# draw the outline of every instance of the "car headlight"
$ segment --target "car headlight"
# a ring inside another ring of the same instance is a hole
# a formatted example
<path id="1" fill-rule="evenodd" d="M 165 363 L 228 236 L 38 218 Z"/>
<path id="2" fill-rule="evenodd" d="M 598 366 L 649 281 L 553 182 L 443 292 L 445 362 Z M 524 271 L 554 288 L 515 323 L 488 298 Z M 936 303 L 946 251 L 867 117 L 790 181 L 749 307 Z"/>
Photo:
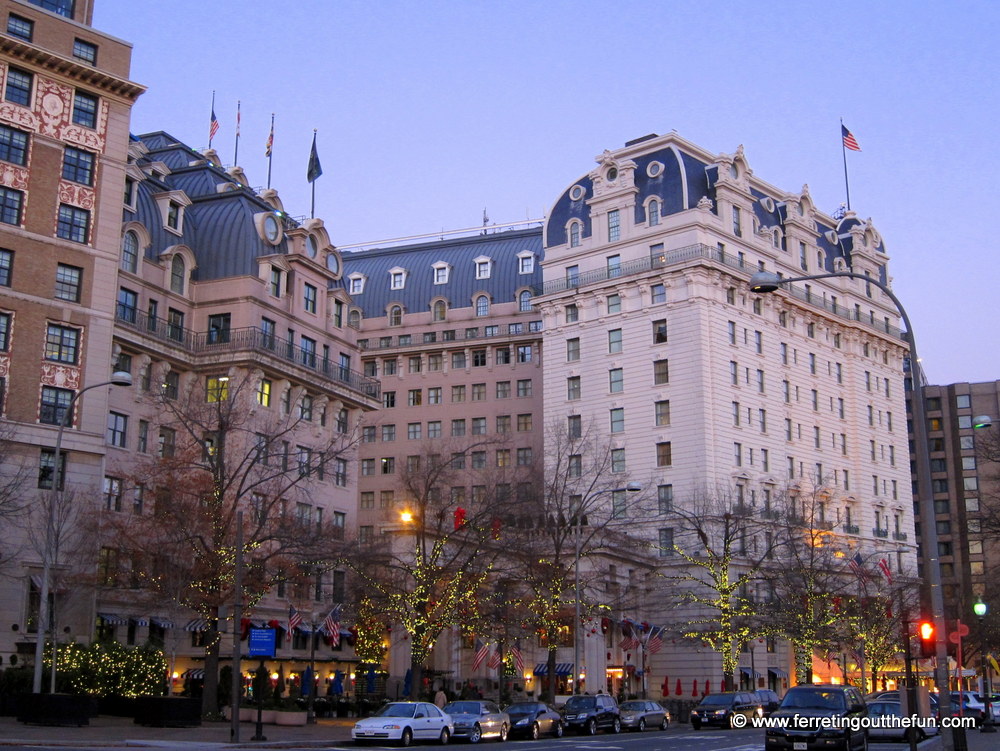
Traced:
<path id="1" fill-rule="evenodd" d="M 530 719 L 526 717 L 519 720 L 515 723 L 515 726 L 519 726 L 528 724 Z"/>
<path id="2" fill-rule="evenodd" d="M 397 724 L 384 724 L 381 729 L 390 730 L 394 730 L 401 729 L 401 726 Z"/>
<path id="3" fill-rule="evenodd" d="M 721 715 L 725 715 L 726 711 L 725 709 L 715 710 L 714 714 L 718 716 Z"/>

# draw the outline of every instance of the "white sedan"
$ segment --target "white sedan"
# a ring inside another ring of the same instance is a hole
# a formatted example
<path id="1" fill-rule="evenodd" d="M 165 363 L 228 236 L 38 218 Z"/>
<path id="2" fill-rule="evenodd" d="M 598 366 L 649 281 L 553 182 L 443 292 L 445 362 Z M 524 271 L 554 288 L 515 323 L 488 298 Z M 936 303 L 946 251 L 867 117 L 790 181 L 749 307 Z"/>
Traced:
<path id="1" fill-rule="evenodd" d="M 454 731 L 452 718 L 432 703 L 420 702 L 394 702 L 383 706 L 375 715 L 358 721 L 352 730 L 352 737 L 356 744 L 363 744 L 369 741 L 398 741 L 401 746 L 410 746 L 414 740 L 437 740 L 443 744 L 447 743 Z"/>

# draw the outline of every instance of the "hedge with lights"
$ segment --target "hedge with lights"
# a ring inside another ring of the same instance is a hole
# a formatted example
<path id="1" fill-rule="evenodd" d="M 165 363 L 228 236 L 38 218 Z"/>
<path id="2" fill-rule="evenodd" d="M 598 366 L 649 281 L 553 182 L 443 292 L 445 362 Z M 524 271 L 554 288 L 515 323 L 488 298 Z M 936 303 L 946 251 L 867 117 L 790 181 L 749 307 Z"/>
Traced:
<path id="1" fill-rule="evenodd" d="M 88 646 L 75 643 L 60 645 L 56 658 L 57 689 L 62 692 L 93 695 L 101 697 L 112 696 L 131 698 L 139 696 L 160 695 L 164 694 L 167 663 L 162 651 L 149 647 L 128 647 L 117 642 L 96 642 Z M 51 668 L 51 647 L 47 646 L 44 657 L 44 669 L 47 674 Z"/>

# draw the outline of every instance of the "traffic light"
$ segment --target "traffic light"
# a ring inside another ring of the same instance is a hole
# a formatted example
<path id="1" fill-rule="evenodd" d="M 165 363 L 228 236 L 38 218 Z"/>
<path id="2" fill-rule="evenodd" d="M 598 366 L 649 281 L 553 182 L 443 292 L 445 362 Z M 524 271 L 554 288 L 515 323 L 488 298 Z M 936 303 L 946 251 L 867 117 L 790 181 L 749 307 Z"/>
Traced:
<path id="1" fill-rule="evenodd" d="M 918 626 L 918 634 L 920 641 L 920 653 L 922 658 L 926 659 L 936 655 L 936 650 L 935 631 L 933 623 L 929 621 L 921 621 Z"/>

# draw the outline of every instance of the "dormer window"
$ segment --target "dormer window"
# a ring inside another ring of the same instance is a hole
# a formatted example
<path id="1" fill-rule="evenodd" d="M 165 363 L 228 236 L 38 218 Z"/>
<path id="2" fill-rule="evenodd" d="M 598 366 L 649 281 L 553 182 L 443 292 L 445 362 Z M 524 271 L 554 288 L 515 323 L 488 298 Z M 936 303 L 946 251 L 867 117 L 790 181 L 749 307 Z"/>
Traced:
<path id="1" fill-rule="evenodd" d="M 366 277 L 364 275 L 356 273 L 349 275 L 349 294 L 360 294 L 364 292 L 364 289 Z"/>
<path id="2" fill-rule="evenodd" d="M 447 303 L 443 300 L 439 300 L 434 301 L 432 308 L 432 317 L 433 321 L 442 321 L 446 320 L 447 308 Z"/>
<path id="3" fill-rule="evenodd" d="M 648 226 L 657 226 L 660 222 L 660 203 L 657 199 L 653 199 L 649 203 L 647 210 L 647 214 Z"/>
<path id="4" fill-rule="evenodd" d="M 451 266 L 447 262 L 440 261 L 432 264 L 433 274 L 433 282 L 435 285 L 446 284 L 449 282 Z"/>
<path id="5" fill-rule="evenodd" d="M 527 290 L 522 290 L 518 296 L 518 310 L 521 312 L 530 312 L 532 309 L 532 297 L 531 292 Z"/>
<path id="6" fill-rule="evenodd" d="M 402 323 L 402 307 L 398 305 L 392 305 L 388 312 L 388 326 L 400 326 Z"/>
<path id="7" fill-rule="evenodd" d="M 479 257 L 474 259 L 476 274 L 476 279 L 487 279 L 491 277 L 492 265 L 492 260 L 488 257 Z"/>
<path id="8" fill-rule="evenodd" d="M 176 253 L 171 260 L 170 287 L 172 292 L 183 295 L 185 290 L 186 276 L 186 266 L 183 257 Z"/>
<path id="9" fill-rule="evenodd" d="M 579 222 L 573 222 L 570 226 L 570 247 L 579 247 L 581 239 L 581 226 Z"/>
<path id="10" fill-rule="evenodd" d="M 405 288 L 407 274 L 406 270 L 400 267 L 395 267 L 389 270 L 390 282 L 390 290 L 401 290 Z"/>
<path id="11" fill-rule="evenodd" d="M 490 309 L 489 298 L 485 295 L 481 295 L 476 298 L 475 305 L 475 313 L 477 317 L 485 317 L 489 315 L 489 307 Z"/>
<path id="12" fill-rule="evenodd" d="M 519 274 L 531 274 L 534 270 L 534 254 L 528 251 L 523 252 L 518 254 L 518 266 Z"/>

